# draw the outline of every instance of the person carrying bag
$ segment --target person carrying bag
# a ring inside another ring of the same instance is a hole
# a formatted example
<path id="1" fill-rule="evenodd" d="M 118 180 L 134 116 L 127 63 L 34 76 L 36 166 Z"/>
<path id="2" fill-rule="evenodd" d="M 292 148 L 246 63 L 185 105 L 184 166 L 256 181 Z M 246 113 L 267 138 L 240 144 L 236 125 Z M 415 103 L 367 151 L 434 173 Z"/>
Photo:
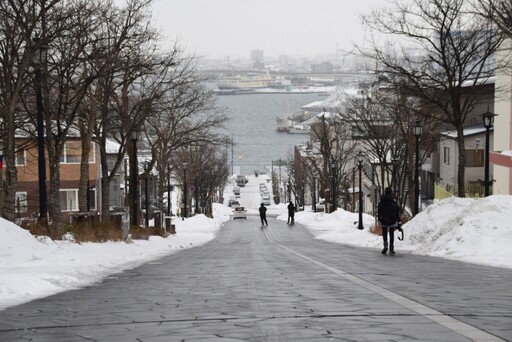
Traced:
<path id="1" fill-rule="evenodd" d="M 381 225 L 382 229 L 383 243 L 384 247 L 381 254 L 386 254 L 389 246 L 389 255 L 395 255 L 394 246 L 394 230 L 397 229 L 403 232 L 400 221 L 400 208 L 392 194 L 392 189 L 389 187 L 387 187 L 384 194 L 382 195 L 378 204 L 378 220 Z M 388 231 L 389 233 L 389 245 L 388 242 Z"/>

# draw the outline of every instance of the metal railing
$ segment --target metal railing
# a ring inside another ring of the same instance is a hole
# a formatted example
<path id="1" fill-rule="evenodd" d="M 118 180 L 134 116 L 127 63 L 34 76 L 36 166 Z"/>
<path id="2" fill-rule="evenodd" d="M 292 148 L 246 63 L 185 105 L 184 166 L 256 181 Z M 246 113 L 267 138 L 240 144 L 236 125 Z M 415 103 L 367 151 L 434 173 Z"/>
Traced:
<path id="1" fill-rule="evenodd" d="M 455 196 L 455 186 L 453 185 L 436 183 L 434 188 L 435 192 L 435 199 L 436 201 L 445 199 L 451 197 Z M 479 198 L 484 197 L 484 187 L 481 183 L 477 182 L 469 182 L 465 184 L 466 198 Z"/>

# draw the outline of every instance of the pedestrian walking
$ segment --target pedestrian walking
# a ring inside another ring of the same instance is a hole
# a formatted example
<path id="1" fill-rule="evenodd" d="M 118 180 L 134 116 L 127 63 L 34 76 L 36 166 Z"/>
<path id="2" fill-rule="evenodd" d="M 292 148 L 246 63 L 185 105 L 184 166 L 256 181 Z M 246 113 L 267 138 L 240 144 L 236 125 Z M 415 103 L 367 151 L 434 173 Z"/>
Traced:
<path id="1" fill-rule="evenodd" d="M 294 224 L 294 216 L 296 209 L 292 201 L 290 201 L 287 207 L 288 211 L 288 224 Z"/>
<path id="2" fill-rule="evenodd" d="M 268 223 L 266 217 L 266 213 L 267 209 L 263 203 L 261 203 L 259 210 L 261 222 L 263 227 L 264 225 L 268 226 Z"/>
<path id="3" fill-rule="evenodd" d="M 382 234 L 384 247 L 381 254 L 386 254 L 389 246 L 389 254 L 394 255 L 395 254 L 394 247 L 394 230 L 397 229 L 401 230 L 400 223 L 400 209 L 396 201 L 393 196 L 391 187 L 385 187 L 385 193 L 382 195 L 378 204 L 378 220 L 381 225 L 382 229 Z M 388 244 L 388 231 L 389 233 L 389 245 Z"/>

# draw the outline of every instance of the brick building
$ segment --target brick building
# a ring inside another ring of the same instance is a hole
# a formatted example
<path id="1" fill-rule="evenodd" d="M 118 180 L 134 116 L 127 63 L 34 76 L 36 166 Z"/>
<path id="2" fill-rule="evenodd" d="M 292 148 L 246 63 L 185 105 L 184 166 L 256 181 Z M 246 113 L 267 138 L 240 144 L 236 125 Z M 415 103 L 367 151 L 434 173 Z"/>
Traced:
<path id="1" fill-rule="evenodd" d="M 16 195 L 16 214 L 17 218 L 37 218 L 39 209 L 38 156 L 37 145 L 30 143 L 29 138 L 23 137 L 17 137 L 16 141 L 17 147 L 16 165 L 18 176 L 18 185 Z M 62 215 L 62 219 L 64 223 L 70 222 L 70 216 L 78 212 L 78 195 L 80 172 L 81 148 L 81 142 L 79 137 L 69 137 L 66 142 L 63 155 L 60 164 L 60 204 Z M 99 179 L 99 160 L 96 148 L 94 144 L 89 160 L 89 207 L 91 211 L 97 211 L 97 179 Z M 49 194 L 49 169 L 47 164 L 47 190 Z"/>

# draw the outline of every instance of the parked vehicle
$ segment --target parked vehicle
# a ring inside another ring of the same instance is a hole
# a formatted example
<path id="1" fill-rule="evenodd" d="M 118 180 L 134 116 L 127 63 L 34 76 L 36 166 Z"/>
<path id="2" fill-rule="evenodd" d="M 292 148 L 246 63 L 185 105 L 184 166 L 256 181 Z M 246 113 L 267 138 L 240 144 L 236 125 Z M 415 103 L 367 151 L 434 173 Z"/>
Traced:
<path id="1" fill-rule="evenodd" d="M 230 199 L 228 205 L 230 207 L 236 207 L 240 205 L 239 201 L 235 199 Z"/>
<path id="2" fill-rule="evenodd" d="M 247 212 L 243 206 L 237 206 L 239 207 L 235 207 L 233 211 L 233 218 L 234 220 L 239 219 L 247 219 Z"/>
<path id="3" fill-rule="evenodd" d="M 318 203 L 316 203 L 316 209 L 317 213 L 318 211 L 323 212 L 325 211 L 325 199 L 321 198 L 320 198 Z"/>
<path id="4" fill-rule="evenodd" d="M 268 195 L 263 195 L 262 198 L 262 203 L 266 206 L 271 204 L 270 200 L 270 196 Z"/>
<path id="5" fill-rule="evenodd" d="M 236 183 L 238 187 L 245 187 L 245 185 L 248 181 L 246 177 L 242 175 L 238 175 L 236 179 Z"/>
<path id="6" fill-rule="evenodd" d="M 240 188 L 238 187 L 234 187 L 233 190 L 234 195 L 238 197 L 240 197 Z"/>

